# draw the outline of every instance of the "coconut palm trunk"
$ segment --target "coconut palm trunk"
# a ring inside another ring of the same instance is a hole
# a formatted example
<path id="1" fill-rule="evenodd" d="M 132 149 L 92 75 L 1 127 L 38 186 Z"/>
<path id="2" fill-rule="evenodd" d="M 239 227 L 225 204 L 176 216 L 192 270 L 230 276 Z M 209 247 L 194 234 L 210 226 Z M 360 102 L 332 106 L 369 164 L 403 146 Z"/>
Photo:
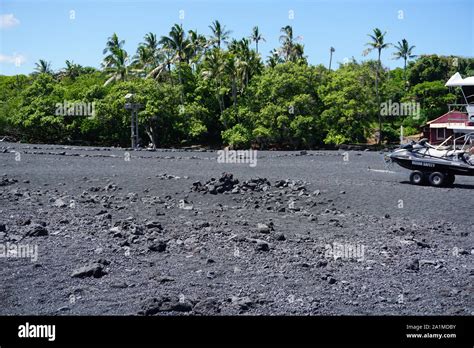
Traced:
<path id="1" fill-rule="evenodd" d="M 381 63 L 381 48 L 379 48 L 378 51 L 378 61 L 376 69 L 376 77 L 375 81 L 376 91 L 376 95 L 378 115 L 379 131 L 379 135 L 378 144 L 380 145 L 382 141 L 383 136 L 382 135 L 383 131 L 382 126 L 382 118 L 380 110 L 380 98 L 378 86 L 379 74 L 379 70 Z"/>
<path id="2" fill-rule="evenodd" d="M 383 131 L 382 126 L 382 116 L 380 110 L 380 105 L 379 82 L 379 76 L 380 78 L 379 70 L 381 66 L 381 51 L 386 48 L 392 45 L 383 41 L 387 32 L 383 32 L 378 28 L 373 29 L 373 35 L 369 34 L 368 36 L 373 40 L 365 44 L 370 47 L 364 51 L 362 55 L 366 55 L 376 48 L 378 55 L 376 67 L 375 85 L 376 91 L 376 106 L 378 115 L 379 131 L 379 135 L 378 144 L 380 145 L 382 141 L 382 135 Z"/>

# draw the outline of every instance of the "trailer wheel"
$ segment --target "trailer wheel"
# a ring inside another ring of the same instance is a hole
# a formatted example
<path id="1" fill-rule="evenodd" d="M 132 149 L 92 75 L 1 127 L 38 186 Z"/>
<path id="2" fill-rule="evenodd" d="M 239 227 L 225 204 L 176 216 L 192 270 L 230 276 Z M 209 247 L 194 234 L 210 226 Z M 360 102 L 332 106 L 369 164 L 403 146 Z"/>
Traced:
<path id="1" fill-rule="evenodd" d="M 446 174 L 446 185 L 450 186 L 454 184 L 455 180 L 455 175 L 450 173 Z"/>
<path id="2" fill-rule="evenodd" d="M 438 172 L 434 172 L 429 175 L 429 182 L 432 186 L 439 187 L 443 186 L 446 182 L 446 176 L 442 173 Z"/>
<path id="3" fill-rule="evenodd" d="M 410 175 L 410 183 L 414 184 L 415 185 L 421 185 L 425 182 L 425 178 L 424 173 L 423 173 L 420 171 L 413 171 Z"/>

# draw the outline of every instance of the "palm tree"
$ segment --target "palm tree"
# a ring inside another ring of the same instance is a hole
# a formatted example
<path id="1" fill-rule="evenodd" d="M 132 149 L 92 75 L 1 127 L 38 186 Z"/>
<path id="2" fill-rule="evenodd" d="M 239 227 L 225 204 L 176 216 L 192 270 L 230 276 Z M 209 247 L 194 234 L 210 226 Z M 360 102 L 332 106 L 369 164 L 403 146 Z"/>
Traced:
<path id="1" fill-rule="evenodd" d="M 35 69 L 34 69 L 36 74 L 43 74 L 41 73 L 48 74 L 52 74 L 53 72 L 53 70 L 51 68 L 51 63 L 46 61 L 46 60 L 41 59 L 36 63 L 35 64 Z"/>
<path id="2" fill-rule="evenodd" d="M 178 64 L 178 75 L 179 83 L 182 84 L 181 71 L 181 63 L 187 59 L 186 51 L 186 47 L 188 47 L 188 40 L 186 39 L 186 35 L 181 24 L 175 24 L 169 33 L 169 36 L 162 36 L 159 42 L 163 47 L 164 51 L 172 52 L 173 56 L 170 60 Z"/>
<path id="3" fill-rule="evenodd" d="M 104 83 L 104 87 L 105 86 L 112 82 L 126 79 L 128 75 L 129 71 L 128 62 L 128 56 L 127 52 L 123 49 L 117 48 L 111 52 L 111 53 L 104 62 L 105 71 L 108 73 L 109 79 Z"/>
<path id="4" fill-rule="evenodd" d="M 119 40 L 119 39 L 116 33 L 113 33 L 113 35 L 107 39 L 106 46 L 103 51 L 103 54 L 112 53 L 112 51 L 118 48 L 123 48 L 124 42 L 125 44 L 124 40 Z"/>
<path id="5" fill-rule="evenodd" d="M 225 61 L 224 68 L 224 72 L 230 77 L 231 83 L 231 89 L 234 108 L 236 115 L 237 113 L 237 90 L 238 88 L 237 83 L 240 73 L 240 64 L 239 60 L 233 53 L 229 53 Z"/>
<path id="6" fill-rule="evenodd" d="M 251 42 L 249 38 L 243 38 L 240 40 L 236 40 L 234 39 L 229 43 L 228 48 L 229 52 L 235 56 L 236 60 L 236 66 L 238 66 L 237 83 L 239 93 L 243 93 L 245 88 L 247 87 L 251 78 L 255 75 L 260 73 L 263 67 L 261 62 L 260 55 L 254 50 L 250 49 Z"/>
<path id="7" fill-rule="evenodd" d="M 145 45 L 141 45 L 137 47 L 137 52 L 133 58 L 132 63 L 131 65 L 139 71 L 143 72 L 147 72 L 155 67 L 156 60 L 153 51 Z"/>
<path id="8" fill-rule="evenodd" d="M 206 54 L 203 64 L 203 68 L 201 72 L 203 78 L 211 83 L 215 92 L 215 96 L 218 102 L 221 114 L 222 114 L 225 108 L 224 97 L 222 91 L 222 81 L 224 73 L 225 67 L 225 58 L 223 53 L 219 48 L 214 48 Z M 224 124 L 225 128 L 227 126 Z"/>
<path id="9" fill-rule="evenodd" d="M 329 69 L 327 70 L 331 71 L 332 58 L 334 51 L 335 53 L 335 49 L 334 47 L 330 47 L 330 54 Z"/>
<path id="10" fill-rule="evenodd" d="M 207 49 L 209 45 L 205 37 L 197 32 L 196 30 L 189 30 L 188 33 L 188 46 L 186 47 L 188 51 L 188 56 L 195 61 L 200 61 L 198 60 L 202 57 L 201 53 Z"/>
<path id="11" fill-rule="evenodd" d="M 183 28 L 181 24 L 175 24 L 171 29 L 168 36 L 162 36 L 159 42 L 162 46 L 166 49 L 172 50 L 179 61 L 183 61 L 185 58 L 185 50 L 188 43 L 186 39 L 186 35 Z"/>
<path id="12" fill-rule="evenodd" d="M 109 77 L 107 81 L 104 84 L 104 86 L 114 81 L 125 80 L 127 76 L 129 71 L 128 62 L 128 55 L 126 51 L 122 48 L 125 42 L 123 40 L 119 40 L 115 32 L 111 37 L 109 37 L 106 44 L 106 47 L 103 51 L 103 53 L 108 55 L 104 59 L 102 65 Z"/>
<path id="13" fill-rule="evenodd" d="M 298 59 L 303 57 L 303 46 L 295 42 L 302 38 L 300 37 L 294 38 L 293 33 L 293 28 L 288 25 L 279 30 L 283 33 L 279 39 L 282 45 L 280 49 L 281 54 L 282 54 L 285 61 L 295 61 Z"/>
<path id="14" fill-rule="evenodd" d="M 293 30 L 291 26 L 287 25 L 288 26 L 282 27 L 280 31 L 283 33 L 280 37 L 279 39 L 281 44 L 282 44 L 281 51 L 286 62 L 290 59 L 293 49 L 294 42 L 293 35 Z"/>
<path id="15" fill-rule="evenodd" d="M 376 70 L 376 77 L 375 82 L 377 102 L 379 106 L 380 104 L 379 92 L 378 87 L 379 69 L 381 65 L 381 54 L 382 50 L 389 47 L 391 43 L 385 43 L 385 38 L 386 32 L 382 32 L 378 27 L 373 30 L 373 34 L 367 34 L 373 40 L 365 44 L 370 47 L 364 51 L 362 55 L 366 55 L 373 50 L 377 50 L 378 56 Z M 382 138 L 382 121 L 381 116 L 379 111 L 378 115 L 379 127 L 379 137 L 378 142 L 380 145 Z"/>
<path id="16" fill-rule="evenodd" d="M 255 42 L 256 46 L 256 51 L 258 54 L 258 45 L 259 41 L 261 41 L 266 42 L 265 38 L 262 35 L 259 30 L 258 26 L 254 26 L 252 30 L 252 35 L 251 33 L 250 39 Z"/>
<path id="17" fill-rule="evenodd" d="M 75 64 L 71 61 L 67 60 L 65 61 L 66 67 L 61 71 L 60 75 L 66 77 L 68 77 L 73 80 L 80 75 L 82 68 L 79 64 Z"/>
<path id="18" fill-rule="evenodd" d="M 210 28 L 212 32 L 211 41 L 215 46 L 216 44 L 218 48 L 221 48 L 221 44 L 223 43 L 227 43 L 227 41 L 226 41 L 231 33 L 232 32 L 228 30 L 227 31 L 225 26 L 221 25 L 219 21 L 215 20 L 209 28 Z"/>
<path id="19" fill-rule="evenodd" d="M 154 55 L 157 55 L 159 51 L 159 43 L 156 34 L 150 32 L 145 35 L 143 45 L 149 49 Z"/>
<path id="20" fill-rule="evenodd" d="M 293 48 L 293 50 L 292 61 L 296 61 L 304 58 L 304 45 L 299 43 L 296 43 Z"/>
<path id="21" fill-rule="evenodd" d="M 156 34 L 149 32 L 144 37 L 144 42 L 140 43 L 137 49 L 137 52 L 133 59 L 132 65 L 133 65 L 140 70 L 146 72 L 152 70 L 158 66 L 163 57 L 162 53 L 160 50 L 159 43 Z"/>
<path id="22" fill-rule="evenodd" d="M 400 43 L 400 40 L 395 47 L 398 50 L 393 54 L 394 58 L 398 60 L 398 59 L 403 58 L 404 60 L 404 74 L 405 86 L 407 83 L 406 70 L 407 64 L 407 60 L 416 57 L 416 55 L 412 54 L 412 52 L 415 47 L 416 46 L 411 46 L 409 45 L 407 40 L 403 39 Z"/>
<path id="23" fill-rule="evenodd" d="M 282 59 L 280 53 L 277 49 L 272 49 L 274 50 L 270 51 L 270 55 L 267 59 L 267 63 L 270 67 L 274 68 L 277 64 L 282 63 Z"/>

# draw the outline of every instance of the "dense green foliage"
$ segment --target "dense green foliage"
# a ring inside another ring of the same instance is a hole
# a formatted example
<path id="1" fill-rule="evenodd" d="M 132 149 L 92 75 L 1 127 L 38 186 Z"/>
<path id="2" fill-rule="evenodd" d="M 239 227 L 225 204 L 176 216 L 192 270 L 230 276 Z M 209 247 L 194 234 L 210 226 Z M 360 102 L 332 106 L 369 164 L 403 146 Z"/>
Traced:
<path id="1" fill-rule="evenodd" d="M 281 29 L 281 47 L 273 50 L 265 63 L 258 51 L 258 42 L 266 40 L 256 26 L 250 37 L 239 40 L 229 39 L 230 32 L 216 20 L 211 26 L 212 38 L 207 38 L 194 31 L 185 32 L 181 25 L 174 25 L 168 36 L 158 37 L 151 33 L 147 34 L 132 58 L 123 48 L 123 42 L 114 34 L 107 40 L 104 51 L 103 69 L 88 68 L 67 61 L 64 69 L 55 73 L 48 62 L 40 59 L 32 75 L 0 76 L 0 134 L 12 136 L 23 141 L 112 145 L 128 146 L 130 139 L 130 112 L 124 108 L 126 94 L 133 93 L 135 102 L 143 105 L 138 115 L 141 146 L 151 145 L 163 147 L 196 144 L 230 145 L 235 147 L 284 148 L 309 148 L 321 145 L 373 141 L 380 122 L 383 123 L 383 138 L 388 141 L 396 141 L 400 124 L 405 127 L 405 134 L 419 133 L 419 125 L 446 112 L 448 103 L 461 102 L 458 93 L 443 86 L 447 79 L 458 70 L 463 75 L 474 75 L 474 59 L 431 55 L 415 57 L 413 51 L 415 47 L 402 40 L 395 46 L 394 59 L 404 59 L 404 68 L 386 69 L 380 59 L 381 49 L 390 49 L 381 30 L 375 29 L 365 53 L 378 52 L 378 59 L 359 62 L 353 60 L 340 64 L 335 71 L 321 65 L 311 66 L 304 55 L 304 47 L 293 34 L 293 30 L 289 25 Z M 385 116 L 379 119 L 381 103 L 420 103 L 420 115 Z M 91 105 L 94 115 L 58 112 L 58 108 L 67 103 Z"/>

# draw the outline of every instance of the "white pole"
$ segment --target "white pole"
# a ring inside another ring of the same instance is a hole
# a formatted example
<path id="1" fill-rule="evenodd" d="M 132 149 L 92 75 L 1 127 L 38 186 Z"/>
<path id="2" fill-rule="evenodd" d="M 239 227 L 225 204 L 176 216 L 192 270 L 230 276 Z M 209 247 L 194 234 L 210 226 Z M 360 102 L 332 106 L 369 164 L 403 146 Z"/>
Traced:
<path id="1" fill-rule="evenodd" d="M 404 140 L 403 131 L 403 126 L 401 126 L 400 129 L 400 145 L 403 144 L 403 138 Z"/>

